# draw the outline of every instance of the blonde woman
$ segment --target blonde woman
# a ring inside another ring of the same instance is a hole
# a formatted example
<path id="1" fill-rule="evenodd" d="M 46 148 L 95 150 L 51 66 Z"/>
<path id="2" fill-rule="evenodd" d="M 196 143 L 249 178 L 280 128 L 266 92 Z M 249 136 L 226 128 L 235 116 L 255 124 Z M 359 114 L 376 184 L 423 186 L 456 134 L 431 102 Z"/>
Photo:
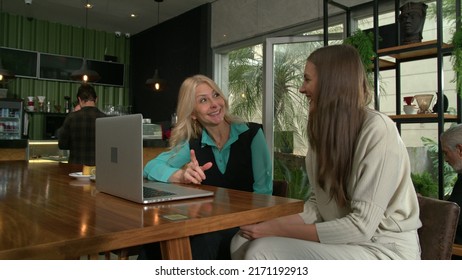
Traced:
<path id="1" fill-rule="evenodd" d="M 265 194 L 272 194 L 272 169 L 269 152 L 260 124 L 246 123 L 229 113 L 229 106 L 226 98 L 214 81 L 204 75 L 196 75 L 186 79 L 180 89 L 177 110 L 178 119 L 170 139 L 170 150 L 161 154 L 146 164 L 143 172 L 146 179 L 160 181 L 211 185 Z M 229 242 L 237 228 L 214 233 L 191 237 L 192 254 L 194 259 L 229 259 Z"/>

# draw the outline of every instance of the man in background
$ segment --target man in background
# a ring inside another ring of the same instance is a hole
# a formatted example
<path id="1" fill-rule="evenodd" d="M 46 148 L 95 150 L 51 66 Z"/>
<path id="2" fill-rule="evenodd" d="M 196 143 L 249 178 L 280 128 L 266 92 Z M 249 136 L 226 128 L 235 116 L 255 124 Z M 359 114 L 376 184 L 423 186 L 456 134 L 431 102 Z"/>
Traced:
<path id="1" fill-rule="evenodd" d="M 77 93 L 78 105 L 75 107 L 80 107 L 80 109 L 73 112 L 69 113 L 64 121 L 63 125 L 58 131 L 58 145 L 60 149 L 69 150 L 69 157 L 68 162 L 73 163 L 94 166 L 95 164 L 95 119 L 101 117 L 107 116 L 96 107 L 97 97 L 95 90 L 91 85 L 83 84 L 79 88 Z"/>
<path id="2" fill-rule="evenodd" d="M 462 124 L 458 124 L 460 125 L 453 126 L 441 134 L 440 139 L 443 153 L 446 161 L 454 170 L 458 174 L 458 178 L 454 186 L 451 194 L 448 200 L 456 203 L 462 207 L 462 175 L 461 177 L 462 169 Z M 456 234 L 454 243 L 458 244 L 462 244 L 462 215 L 460 215 Z"/>

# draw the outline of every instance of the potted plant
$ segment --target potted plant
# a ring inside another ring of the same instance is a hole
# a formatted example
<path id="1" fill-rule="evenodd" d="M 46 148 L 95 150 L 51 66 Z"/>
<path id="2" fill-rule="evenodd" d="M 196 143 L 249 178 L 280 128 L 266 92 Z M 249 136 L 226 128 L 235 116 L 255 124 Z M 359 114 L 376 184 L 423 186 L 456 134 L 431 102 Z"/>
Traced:
<path id="1" fill-rule="evenodd" d="M 365 32 L 359 29 L 358 28 L 352 35 L 348 37 L 344 40 L 344 44 L 352 45 L 354 47 L 358 50 L 360 56 L 366 71 L 369 73 L 372 72 L 373 62 L 372 58 L 373 60 L 376 56 L 376 52 L 375 54 L 373 46 L 374 38 L 374 34 L 371 32 Z"/>
<path id="2" fill-rule="evenodd" d="M 424 172 L 419 174 L 411 173 L 411 175 L 412 181 L 415 188 L 416 192 L 424 196 L 429 197 L 438 198 L 438 184 L 434 179 L 432 175 L 428 172 Z"/>
<path id="3" fill-rule="evenodd" d="M 366 72 L 368 77 L 368 82 L 371 89 L 374 85 L 373 59 L 377 56 L 374 50 L 374 32 L 367 32 L 357 29 L 352 35 L 348 37 L 344 40 L 343 44 L 347 44 L 352 46 L 356 48 L 360 56 Z"/>
<path id="4" fill-rule="evenodd" d="M 453 78 L 452 82 L 456 82 L 457 93 L 461 94 L 462 76 L 462 29 L 458 29 L 453 33 L 452 42 L 451 42 L 453 46 L 452 56 L 451 57 L 452 67 L 455 73 L 454 80 Z"/>

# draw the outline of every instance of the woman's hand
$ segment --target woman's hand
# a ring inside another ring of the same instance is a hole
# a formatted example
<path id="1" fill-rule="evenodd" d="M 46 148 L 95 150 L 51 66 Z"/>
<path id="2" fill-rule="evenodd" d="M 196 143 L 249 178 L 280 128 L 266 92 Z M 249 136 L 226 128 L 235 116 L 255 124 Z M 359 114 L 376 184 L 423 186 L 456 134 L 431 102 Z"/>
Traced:
<path id="1" fill-rule="evenodd" d="M 275 232 L 271 230 L 275 228 L 270 226 L 269 227 L 269 222 L 261 222 L 263 223 L 254 224 L 243 226 L 240 227 L 240 235 L 245 238 L 249 240 L 257 239 L 258 238 L 277 235 L 276 232 Z"/>
<path id="2" fill-rule="evenodd" d="M 211 168 L 213 164 L 210 162 L 208 162 L 202 166 L 200 166 L 196 158 L 194 150 L 190 149 L 190 155 L 191 161 L 185 166 L 187 167 L 180 172 L 182 172 L 181 177 L 181 182 L 186 183 L 201 184 L 202 181 L 206 179 L 206 176 L 204 172 L 205 171 Z"/>
<path id="3" fill-rule="evenodd" d="M 319 237 L 318 237 L 315 224 L 305 224 L 302 218 L 298 214 L 294 214 L 296 215 L 285 216 L 263 222 L 260 223 L 242 226 L 240 228 L 240 235 L 245 238 L 249 240 L 265 237 L 273 236 L 286 237 L 304 240 L 308 240 L 312 241 L 319 242 Z"/>

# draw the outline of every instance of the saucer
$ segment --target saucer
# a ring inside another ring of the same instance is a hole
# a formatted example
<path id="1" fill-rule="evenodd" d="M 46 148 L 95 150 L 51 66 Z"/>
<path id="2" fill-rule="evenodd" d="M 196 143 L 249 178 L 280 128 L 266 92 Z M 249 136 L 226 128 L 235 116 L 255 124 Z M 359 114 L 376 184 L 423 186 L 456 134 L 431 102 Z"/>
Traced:
<path id="1" fill-rule="evenodd" d="M 83 180 L 77 179 L 79 180 L 71 180 L 69 183 L 70 186 L 77 187 L 91 187 L 91 182 L 88 180 Z"/>
<path id="2" fill-rule="evenodd" d="M 91 177 L 91 175 L 82 175 L 82 172 L 73 172 L 75 173 L 70 173 L 69 176 L 76 178 L 78 180 L 89 180 Z"/>

